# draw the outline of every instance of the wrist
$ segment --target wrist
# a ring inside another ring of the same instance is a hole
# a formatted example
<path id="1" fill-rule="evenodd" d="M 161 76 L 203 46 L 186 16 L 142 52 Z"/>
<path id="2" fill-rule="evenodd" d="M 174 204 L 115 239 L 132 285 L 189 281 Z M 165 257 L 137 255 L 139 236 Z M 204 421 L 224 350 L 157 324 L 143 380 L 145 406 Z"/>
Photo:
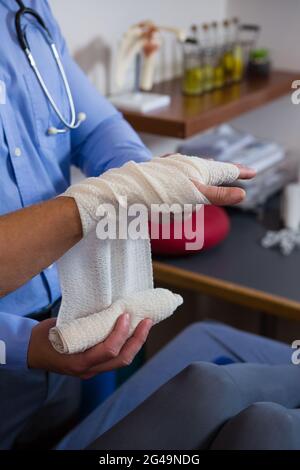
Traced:
<path id="1" fill-rule="evenodd" d="M 29 369 L 36 369 L 51 370 L 51 363 L 52 353 L 56 353 L 55 352 L 51 345 L 48 337 L 49 333 L 49 329 L 55 325 L 57 319 L 51 318 L 51 319 L 42 321 L 32 328 L 31 335 L 28 346 L 27 355 L 27 364 Z"/>
<path id="2" fill-rule="evenodd" d="M 65 220 L 68 221 L 68 225 L 72 227 L 72 235 L 77 242 L 82 238 L 83 234 L 83 229 L 81 221 L 81 217 L 79 209 L 77 203 L 73 197 L 63 195 L 58 198 L 64 207 Z"/>

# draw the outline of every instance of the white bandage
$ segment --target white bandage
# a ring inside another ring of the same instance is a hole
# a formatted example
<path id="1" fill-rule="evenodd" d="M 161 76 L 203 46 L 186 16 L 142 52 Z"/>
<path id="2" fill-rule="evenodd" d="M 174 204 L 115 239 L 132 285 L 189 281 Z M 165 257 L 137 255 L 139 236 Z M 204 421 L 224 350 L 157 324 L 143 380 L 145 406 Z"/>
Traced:
<path id="1" fill-rule="evenodd" d="M 111 333 L 113 326 L 120 315 L 125 312 L 129 314 L 131 319 L 129 331 L 129 336 L 133 333 L 139 322 L 146 318 L 150 318 L 154 324 L 158 323 L 172 314 L 178 306 L 182 304 L 183 300 L 181 296 L 166 289 L 158 288 L 137 292 L 116 301 L 108 308 L 84 318 L 79 318 L 67 323 L 61 324 L 59 328 L 53 328 L 50 333 L 50 339 L 55 348 L 60 352 L 65 353 L 74 353 L 88 349 L 92 345 L 101 342 Z"/>
<path id="2" fill-rule="evenodd" d="M 78 205 L 83 226 L 84 235 L 94 228 L 100 217 L 96 215 L 98 207 L 104 204 L 121 205 L 125 196 L 128 206 L 137 203 L 144 204 L 149 210 L 152 204 L 166 204 L 170 206 L 174 204 L 210 204 L 206 197 L 199 191 L 190 180 L 194 180 L 206 185 L 221 185 L 233 183 L 239 176 L 239 169 L 234 165 L 229 163 L 217 162 L 196 157 L 189 157 L 176 154 L 163 158 L 157 157 L 148 162 L 138 163 L 131 161 L 121 167 L 109 170 L 100 177 L 89 178 L 80 183 L 70 187 L 64 195 L 74 197 Z"/>
<path id="3" fill-rule="evenodd" d="M 108 171 L 98 178 L 90 178 L 69 188 L 64 195 L 74 198 L 78 206 L 83 228 L 84 238 L 60 259 L 58 263 L 62 292 L 62 303 L 55 328 L 50 331 L 49 339 L 59 352 L 68 353 L 81 352 L 104 340 L 112 329 L 118 316 L 124 311 L 128 311 L 131 319 L 130 333 L 142 318 L 150 317 L 156 323 L 169 316 L 183 300 L 166 289 L 153 289 L 151 254 L 149 239 L 113 239 L 99 240 L 96 236 L 96 225 L 99 219 L 98 208 L 104 204 L 110 204 L 115 207 L 126 198 L 128 207 L 135 203 L 143 204 L 150 210 L 152 204 L 207 204 L 210 202 L 199 191 L 191 180 L 197 181 L 207 185 L 217 185 L 233 183 L 239 176 L 239 169 L 231 164 L 178 155 L 164 158 L 154 158 L 151 162 L 139 163 L 129 162 L 122 167 Z"/>

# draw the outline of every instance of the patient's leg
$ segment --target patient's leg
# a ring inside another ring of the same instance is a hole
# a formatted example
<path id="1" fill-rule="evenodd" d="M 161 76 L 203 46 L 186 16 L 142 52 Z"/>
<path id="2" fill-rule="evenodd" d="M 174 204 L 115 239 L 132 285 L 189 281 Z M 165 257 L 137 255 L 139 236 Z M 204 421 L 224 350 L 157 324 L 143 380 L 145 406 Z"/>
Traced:
<path id="1" fill-rule="evenodd" d="M 275 403 L 267 402 L 259 402 L 250 406 L 228 422 L 222 429 L 212 444 L 211 449 L 216 450 L 223 450 L 227 449 L 234 450 L 300 450 L 300 409 L 289 409 Z"/>
<path id="2" fill-rule="evenodd" d="M 83 449 L 104 433 L 131 412 L 167 382 L 192 363 L 199 361 L 213 362 L 217 357 L 226 356 L 237 362 L 244 362 L 274 364 L 290 364 L 291 350 L 289 346 L 284 344 L 241 331 L 219 323 L 198 322 L 188 327 L 182 332 L 139 370 L 102 404 L 98 407 L 81 423 L 64 438 L 56 448 L 61 449 Z"/>
<path id="3" fill-rule="evenodd" d="M 194 363 L 162 387 L 135 410 L 110 430 L 96 440 L 90 448 L 97 449 L 122 450 L 140 449 L 144 450 L 155 449 L 207 449 L 223 425 L 231 418 L 256 401 L 273 401 L 292 408 L 300 405 L 300 387 L 299 372 L 296 366 L 269 366 L 253 364 L 236 364 L 225 366 L 218 366 L 207 363 Z"/>

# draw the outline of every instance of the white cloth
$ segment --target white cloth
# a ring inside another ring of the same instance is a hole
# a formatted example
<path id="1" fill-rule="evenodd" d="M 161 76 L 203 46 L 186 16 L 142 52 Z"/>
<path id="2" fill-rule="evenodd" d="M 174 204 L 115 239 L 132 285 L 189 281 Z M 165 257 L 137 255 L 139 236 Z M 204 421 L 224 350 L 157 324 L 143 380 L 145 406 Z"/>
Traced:
<path id="1" fill-rule="evenodd" d="M 174 155 L 164 158 L 155 158 L 149 162 L 141 163 L 130 162 L 119 168 L 110 170 L 97 178 L 89 178 L 69 188 L 64 195 L 75 198 L 80 213 L 84 238 L 61 258 L 58 263 L 62 292 L 62 302 L 55 328 L 51 329 L 49 337 L 53 345 L 59 352 L 68 353 L 81 352 L 104 340 L 111 330 L 118 316 L 127 308 L 131 317 L 131 332 L 141 318 L 150 317 L 155 323 L 170 315 L 183 300 L 179 297 L 167 290 L 156 289 L 152 292 L 153 282 L 150 244 L 149 239 L 114 239 L 98 240 L 96 234 L 96 226 L 100 217 L 96 210 L 105 204 L 122 205 L 126 196 L 128 208 L 133 203 L 141 203 L 150 210 L 152 204 L 208 204 L 209 202 L 199 191 L 190 179 L 196 180 L 204 184 L 214 185 L 229 184 L 236 180 L 240 174 L 238 168 L 232 164 L 179 155 Z"/>
<path id="2" fill-rule="evenodd" d="M 300 227 L 297 231 L 289 228 L 285 228 L 278 231 L 267 231 L 261 242 L 262 246 L 265 248 L 272 248 L 278 246 L 278 247 L 283 255 L 288 256 L 297 248 L 300 249 Z"/>

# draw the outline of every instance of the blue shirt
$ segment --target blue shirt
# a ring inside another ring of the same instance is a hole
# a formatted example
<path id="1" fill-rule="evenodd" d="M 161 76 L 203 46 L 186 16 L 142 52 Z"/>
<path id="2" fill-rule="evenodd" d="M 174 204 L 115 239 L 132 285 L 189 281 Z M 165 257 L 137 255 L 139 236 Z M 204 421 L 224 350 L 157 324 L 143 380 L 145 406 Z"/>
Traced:
<path id="1" fill-rule="evenodd" d="M 33 8 L 42 16 L 56 43 L 69 81 L 77 112 L 86 112 L 87 118 L 78 129 L 67 133 L 49 136 L 47 131 L 50 126 L 62 127 L 61 123 L 50 106 L 17 40 L 14 22 L 18 6 L 14 0 L 0 0 L 0 83 L 2 90 L 0 103 L 0 215 L 52 198 L 61 193 L 70 185 L 70 168 L 72 164 L 82 169 L 87 176 L 97 176 L 109 168 L 119 166 L 129 160 L 142 161 L 150 158 L 150 154 L 134 131 L 110 103 L 97 92 L 71 57 L 46 0 L 26 0 L 26 6 Z M 0 339 L 6 343 L 6 365 L 0 367 L 15 368 L 27 368 L 27 351 L 32 327 L 37 323 L 23 316 L 39 310 L 55 301 L 60 295 L 60 289 L 56 266 L 52 265 L 20 288 L 0 300 Z M 37 23 L 28 17 L 22 22 L 34 57 L 52 95 L 65 116 L 70 116 L 69 104 L 61 79 L 49 48 Z M 4 98 L 3 84 L 7 90 Z"/>

